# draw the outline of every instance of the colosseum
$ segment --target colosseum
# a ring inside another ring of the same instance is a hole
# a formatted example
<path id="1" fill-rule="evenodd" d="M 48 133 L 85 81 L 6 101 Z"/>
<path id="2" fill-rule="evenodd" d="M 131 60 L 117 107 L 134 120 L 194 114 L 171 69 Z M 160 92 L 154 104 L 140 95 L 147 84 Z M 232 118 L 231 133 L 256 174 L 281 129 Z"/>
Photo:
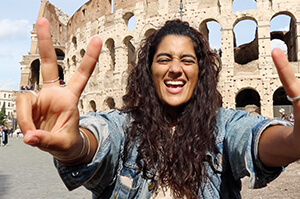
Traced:
<path id="1" fill-rule="evenodd" d="M 271 117 L 279 117 L 279 108 L 285 108 L 288 113 L 293 111 L 290 102 L 286 100 L 286 95 L 278 76 L 271 57 L 271 41 L 280 40 L 286 47 L 286 54 L 298 78 L 300 74 L 300 67 L 298 58 L 300 54 L 299 47 L 300 21 L 300 1 L 294 0 L 267 0 L 253 1 L 257 8 L 234 12 L 234 4 L 236 0 L 113 0 L 90 0 L 76 11 L 72 17 L 66 14 L 47 0 L 42 0 L 39 15 L 47 18 L 50 22 L 55 50 L 57 55 L 59 74 L 62 87 L 68 83 L 81 61 L 88 43 L 95 36 L 101 36 L 104 45 L 97 66 L 82 95 L 79 104 L 80 113 L 84 113 L 122 106 L 122 96 L 125 91 L 127 72 L 128 66 L 135 64 L 136 58 L 135 53 L 141 40 L 163 24 L 167 20 L 177 18 L 187 21 L 210 39 L 209 23 L 216 23 L 220 28 L 220 47 L 213 49 L 219 53 L 222 61 L 222 70 L 220 78 L 219 89 L 223 97 L 223 107 L 228 108 L 245 109 L 254 114 L 259 114 Z M 42 79 L 40 71 L 40 63 L 37 44 L 36 26 L 33 24 L 31 49 L 29 54 L 23 56 L 21 63 L 21 89 L 28 88 L 38 90 L 42 87 Z M 237 34 L 234 30 L 237 25 L 244 21 L 249 21 L 255 24 L 253 40 L 242 45 L 237 44 Z M 272 21 L 281 16 L 285 16 L 290 19 L 287 30 L 272 29 Z"/>

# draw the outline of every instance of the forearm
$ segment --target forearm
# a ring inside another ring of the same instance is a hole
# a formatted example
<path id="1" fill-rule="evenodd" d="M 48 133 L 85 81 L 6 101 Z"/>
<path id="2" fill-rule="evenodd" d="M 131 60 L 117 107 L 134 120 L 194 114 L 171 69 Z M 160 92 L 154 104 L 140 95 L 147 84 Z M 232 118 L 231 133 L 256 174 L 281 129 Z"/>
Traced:
<path id="1" fill-rule="evenodd" d="M 285 166 L 292 162 L 297 161 L 300 157 L 300 140 L 299 135 L 293 132 L 294 127 L 290 127 L 281 125 L 277 125 L 269 127 L 265 130 L 260 139 L 258 149 L 259 157 L 263 164 L 268 167 L 272 167 Z"/>

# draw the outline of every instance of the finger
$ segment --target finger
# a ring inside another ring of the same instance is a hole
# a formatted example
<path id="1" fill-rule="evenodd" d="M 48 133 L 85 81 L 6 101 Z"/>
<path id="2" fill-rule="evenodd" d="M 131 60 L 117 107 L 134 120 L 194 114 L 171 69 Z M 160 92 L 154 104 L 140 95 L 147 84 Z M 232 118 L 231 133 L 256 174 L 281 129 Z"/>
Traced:
<path id="1" fill-rule="evenodd" d="M 43 80 L 45 82 L 50 82 L 57 79 L 58 77 L 57 57 L 53 46 L 49 23 L 47 19 L 45 18 L 39 18 L 36 23 L 37 27 L 37 33 L 38 39 L 39 51 L 41 59 L 41 64 L 42 68 L 41 68 Z M 57 85 L 60 83 L 58 81 L 54 83 Z"/>
<path id="2" fill-rule="evenodd" d="M 35 130 L 36 128 L 34 124 L 32 113 L 36 106 L 37 102 L 37 97 L 35 94 L 31 93 L 24 93 L 26 94 L 22 94 L 17 97 L 16 102 L 17 120 L 20 128 L 24 134 L 24 135 L 30 130 Z"/>
<path id="3" fill-rule="evenodd" d="M 278 48 L 275 48 L 272 52 L 272 57 L 277 69 L 279 76 L 280 79 L 284 87 L 287 94 L 288 95 L 291 97 L 295 97 L 300 95 L 300 85 L 299 81 L 295 75 L 293 69 L 290 65 L 288 60 L 286 56 L 282 50 Z"/>
<path id="4" fill-rule="evenodd" d="M 35 130 L 31 131 L 26 132 L 28 133 L 24 136 L 24 142 L 32 146 L 37 147 L 44 151 L 50 152 L 53 155 L 57 157 L 66 156 L 71 156 L 74 154 L 78 154 L 81 149 L 82 148 L 78 145 L 82 145 L 82 139 L 79 133 L 76 136 L 75 134 L 71 136 L 67 134 L 61 132 L 51 133 L 49 131 L 41 130 Z"/>
<path id="5" fill-rule="evenodd" d="M 84 56 L 79 68 L 77 70 L 72 78 L 69 83 L 68 86 L 72 92 L 78 96 L 80 96 L 80 95 L 85 87 L 94 69 L 99 57 L 101 51 L 102 45 L 102 40 L 98 37 L 94 37 L 91 41 L 89 45 L 86 53 Z"/>

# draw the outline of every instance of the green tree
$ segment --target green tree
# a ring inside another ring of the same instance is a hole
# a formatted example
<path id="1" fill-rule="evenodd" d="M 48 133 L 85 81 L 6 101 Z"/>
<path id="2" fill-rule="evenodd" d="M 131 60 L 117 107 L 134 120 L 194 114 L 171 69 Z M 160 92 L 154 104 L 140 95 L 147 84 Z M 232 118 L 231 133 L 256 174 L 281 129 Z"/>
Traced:
<path id="1" fill-rule="evenodd" d="M 6 121 L 6 113 L 5 102 L 4 102 L 1 109 L 0 114 L 0 125 L 4 125 Z"/>

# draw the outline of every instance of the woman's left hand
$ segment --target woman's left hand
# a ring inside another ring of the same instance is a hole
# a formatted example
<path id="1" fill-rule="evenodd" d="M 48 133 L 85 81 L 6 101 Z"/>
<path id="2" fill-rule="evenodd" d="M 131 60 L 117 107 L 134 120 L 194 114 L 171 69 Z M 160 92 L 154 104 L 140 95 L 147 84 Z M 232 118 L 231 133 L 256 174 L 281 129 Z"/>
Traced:
<path id="1" fill-rule="evenodd" d="M 272 57 L 277 69 L 279 77 L 284 87 L 286 93 L 289 97 L 294 98 L 300 96 L 300 82 L 297 77 L 296 77 L 293 69 L 290 65 L 288 60 L 286 56 L 282 50 L 278 48 L 275 48 L 272 52 Z M 300 112 L 300 100 L 295 100 L 297 101 L 292 102 L 294 110 L 295 120 L 295 129 L 299 130 Z"/>
<path id="2" fill-rule="evenodd" d="M 292 102 L 293 107 L 295 119 L 293 127 L 289 127 L 281 125 L 277 125 L 267 128 L 260 138 L 259 147 L 259 156 L 261 161 L 267 166 L 271 167 L 284 166 L 300 158 L 300 100 L 296 100 Z M 272 57 L 277 69 L 279 77 L 282 83 L 287 95 L 292 98 L 300 96 L 300 82 L 296 76 L 292 67 L 291 67 L 287 57 L 281 49 L 275 48 L 272 52 Z"/>

